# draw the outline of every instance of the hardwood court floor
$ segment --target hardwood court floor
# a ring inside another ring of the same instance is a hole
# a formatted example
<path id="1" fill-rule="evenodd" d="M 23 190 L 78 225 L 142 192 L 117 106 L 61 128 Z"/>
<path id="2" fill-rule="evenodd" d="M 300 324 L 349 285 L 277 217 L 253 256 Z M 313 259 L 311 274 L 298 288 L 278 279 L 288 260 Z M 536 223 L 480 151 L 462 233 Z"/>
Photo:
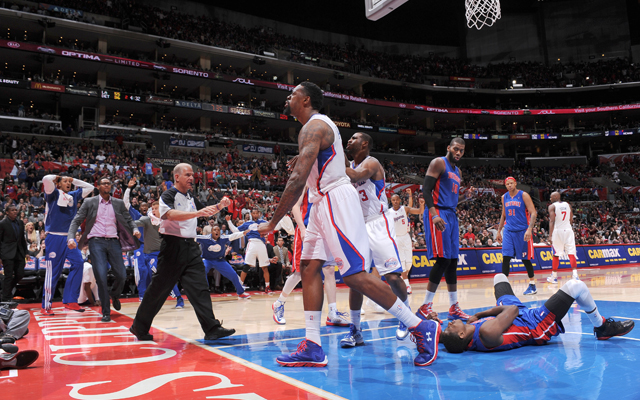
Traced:
<path id="1" fill-rule="evenodd" d="M 447 399 L 530 399 L 562 397 L 572 399 L 640 399 L 637 372 L 640 359 L 640 327 L 626 336 L 596 342 L 589 319 L 575 306 L 563 320 L 567 332 L 544 346 L 532 346 L 506 352 L 486 354 L 478 353 L 448 354 L 441 345 L 438 358 L 431 366 L 422 368 L 412 365 L 417 351 L 411 340 L 399 341 L 395 338 L 397 319 L 385 312 L 377 312 L 373 306 L 364 305 L 363 327 L 366 346 L 343 350 L 338 345 L 348 328 L 322 326 L 322 344 L 330 362 L 325 368 L 282 368 L 274 360 L 282 352 L 293 352 L 304 335 L 301 291 L 294 291 L 285 305 L 287 325 L 278 325 L 273 321 L 271 305 L 279 296 L 256 293 L 248 300 L 238 300 L 236 295 L 212 297 L 214 311 L 225 327 L 236 328 L 236 335 L 214 342 L 206 342 L 188 300 L 184 309 L 174 309 L 175 301 L 169 299 L 154 321 L 154 341 L 139 342 L 127 331 L 139 305 L 138 300 L 123 303 L 120 313 L 112 312 L 113 322 L 100 324 L 99 308 L 83 313 L 65 312 L 59 303 L 54 317 L 41 317 L 38 304 L 20 306 L 32 311 L 30 333 L 19 342 L 21 349 L 37 349 L 40 353 L 40 359 L 29 369 L 0 371 L 1 398 L 14 399 L 130 399 L 306 399 L 317 398 L 340 399 L 432 398 Z M 580 270 L 580 277 L 588 286 L 604 316 L 640 320 L 640 266 Z M 459 303 L 469 314 L 494 305 L 492 277 L 459 279 Z M 546 284 L 546 274 L 538 274 L 538 295 L 521 296 L 528 283 L 526 275 L 513 273 L 510 278 L 514 291 L 522 301 L 533 306 L 543 304 L 570 276 L 570 271 L 561 271 L 559 285 Z M 443 282 L 435 300 L 435 310 L 445 319 L 448 308 L 448 296 Z M 410 303 L 415 311 L 422 303 L 427 282 L 414 282 Z M 338 309 L 348 312 L 348 289 L 338 288 Z"/>

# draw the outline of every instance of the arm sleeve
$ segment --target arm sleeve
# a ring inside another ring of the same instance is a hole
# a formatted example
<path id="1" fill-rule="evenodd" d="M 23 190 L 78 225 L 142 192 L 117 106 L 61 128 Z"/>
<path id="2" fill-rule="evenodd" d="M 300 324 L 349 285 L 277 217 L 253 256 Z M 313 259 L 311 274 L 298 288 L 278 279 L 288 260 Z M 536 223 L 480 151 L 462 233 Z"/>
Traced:
<path id="1" fill-rule="evenodd" d="M 43 177 L 43 180 L 42 178 L 44 192 L 47 194 L 51 194 L 56 188 L 54 181 L 56 177 L 56 175 L 51 174 Z"/>
<path id="2" fill-rule="evenodd" d="M 82 188 L 82 198 L 86 197 L 94 191 L 95 187 L 91 184 L 78 179 L 73 179 L 73 185 L 78 188 Z"/>
<path id="3" fill-rule="evenodd" d="M 223 235 L 220 237 L 226 238 L 230 241 L 233 241 L 241 238 L 245 235 L 244 234 L 243 232 L 236 232 L 230 235 Z"/>
<path id="4" fill-rule="evenodd" d="M 235 233 L 240 231 L 239 228 L 235 227 L 235 226 L 231 220 L 227 221 L 230 230 Z M 242 228 L 244 227 L 244 223 L 241 227 Z M 247 228 L 243 229 L 241 230 L 247 230 L 245 229 Z"/>
<path id="5" fill-rule="evenodd" d="M 123 197 L 123 201 L 127 210 L 129 210 L 131 206 L 130 201 L 130 195 L 131 189 L 127 187 L 127 188 L 124 193 Z"/>
<path id="6" fill-rule="evenodd" d="M 161 194 L 159 205 L 159 212 L 161 217 L 162 217 L 170 210 L 174 209 L 174 198 L 173 191 L 168 190 Z"/>
<path id="7" fill-rule="evenodd" d="M 425 200 L 425 203 L 428 208 L 429 209 L 434 206 L 432 191 L 436 184 L 437 180 L 436 178 L 427 175 L 425 177 L 423 189 L 423 196 Z"/>

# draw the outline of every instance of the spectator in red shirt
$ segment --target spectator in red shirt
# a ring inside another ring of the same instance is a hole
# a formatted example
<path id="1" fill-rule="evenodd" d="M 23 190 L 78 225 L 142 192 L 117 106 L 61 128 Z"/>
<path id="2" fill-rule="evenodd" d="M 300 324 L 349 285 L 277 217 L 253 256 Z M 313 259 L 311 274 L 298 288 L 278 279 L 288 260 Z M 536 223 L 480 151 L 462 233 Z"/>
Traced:
<path id="1" fill-rule="evenodd" d="M 475 241 L 475 237 L 476 237 L 474 233 L 470 231 L 467 231 L 463 236 L 464 239 L 467 239 L 468 243 L 474 243 Z"/>

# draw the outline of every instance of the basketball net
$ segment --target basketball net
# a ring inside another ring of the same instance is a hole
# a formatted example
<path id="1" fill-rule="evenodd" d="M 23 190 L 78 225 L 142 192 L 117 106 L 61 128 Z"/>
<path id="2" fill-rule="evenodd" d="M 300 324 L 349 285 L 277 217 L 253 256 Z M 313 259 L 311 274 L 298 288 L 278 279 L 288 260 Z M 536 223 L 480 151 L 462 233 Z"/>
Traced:
<path id="1" fill-rule="evenodd" d="M 466 15 L 467 21 L 467 26 L 470 28 L 474 27 L 479 30 L 485 26 L 492 26 L 495 22 L 497 20 L 501 18 L 501 9 L 499 0 L 465 0 Z"/>

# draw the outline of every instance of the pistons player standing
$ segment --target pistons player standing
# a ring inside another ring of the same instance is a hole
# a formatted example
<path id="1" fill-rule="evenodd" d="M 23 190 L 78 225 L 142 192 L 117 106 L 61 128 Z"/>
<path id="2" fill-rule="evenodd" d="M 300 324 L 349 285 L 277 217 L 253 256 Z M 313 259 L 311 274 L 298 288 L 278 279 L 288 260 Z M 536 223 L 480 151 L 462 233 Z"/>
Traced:
<path id="1" fill-rule="evenodd" d="M 534 257 L 532 235 L 532 230 L 536 220 L 537 212 L 529 194 L 517 189 L 517 183 L 514 177 L 509 177 L 504 180 L 508 191 L 502 197 L 502 213 L 498 229 L 497 240 L 502 242 L 502 253 L 503 257 L 502 266 L 502 272 L 505 276 L 509 276 L 510 262 L 512 258 L 521 259 L 526 268 L 530 281 L 523 295 L 532 295 L 537 293 L 533 266 L 530 260 Z M 504 241 L 502 232 L 504 226 Z"/>
<path id="2" fill-rule="evenodd" d="M 459 201 L 459 188 L 462 180 L 460 169 L 455 165 L 464 154 L 465 146 L 464 139 L 454 137 L 447 148 L 447 156 L 432 159 L 427 171 L 424 184 L 424 197 L 427 208 L 424 213 L 425 239 L 428 258 L 436 260 L 430 272 L 424 303 L 420 308 L 418 314 L 425 318 L 431 314 L 435 293 L 444 274 L 449 294 L 450 307 L 448 319 L 468 319 L 469 315 L 463 312 L 459 306 L 457 296 L 457 262 L 459 251 L 459 228 L 456 208 Z"/>

